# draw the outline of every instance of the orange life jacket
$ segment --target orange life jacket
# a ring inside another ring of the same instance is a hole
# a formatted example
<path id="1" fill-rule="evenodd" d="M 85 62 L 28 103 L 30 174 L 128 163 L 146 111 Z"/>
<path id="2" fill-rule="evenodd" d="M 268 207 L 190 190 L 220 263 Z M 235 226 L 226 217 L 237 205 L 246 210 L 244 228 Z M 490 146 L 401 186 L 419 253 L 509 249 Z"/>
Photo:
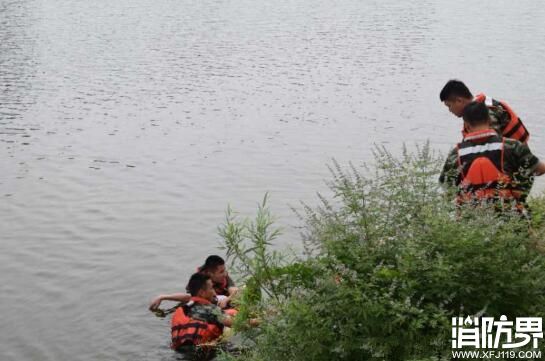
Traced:
<path id="1" fill-rule="evenodd" d="M 529 139 L 529 133 L 525 126 L 521 120 L 513 110 L 506 102 L 502 101 L 498 101 L 489 97 L 482 93 L 475 96 L 474 101 L 484 103 L 488 108 L 496 107 L 500 105 L 506 110 L 509 115 L 510 119 L 508 123 L 502 131 L 502 136 L 506 138 L 514 139 L 526 144 Z M 467 134 L 464 129 L 464 136 Z"/>
<path id="2" fill-rule="evenodd" d="M 470 202 L 476 200 L 493 200 L 497 199 L 510 200 L 518 200 L 521 196 L 521 192 L 514 189 L 511 178 L 504 171 L 504 138 L 500 137 L 493 129 L 488 129 L 467 134 L 462 142 L 457 145 L 458 163 L 460 170 L 457 182 L 459 187 L 458 200 L 459 203 Z"/>
<path id="3" fill-rule="evenodd" d="M 191 318 L 186 313 L 192 305 L 189 304 L 185 306 L 177 308 L 171 320 L 171 348 L 176 349 L 185 345 L 198 345 L 215 340 L 222 335 L 223 329 L 223 325 L 214 323 L 207 322 Z M 191 301 L 200 304 L 210 304 L 210 301 L 197 297 L 191 297 Z"/>

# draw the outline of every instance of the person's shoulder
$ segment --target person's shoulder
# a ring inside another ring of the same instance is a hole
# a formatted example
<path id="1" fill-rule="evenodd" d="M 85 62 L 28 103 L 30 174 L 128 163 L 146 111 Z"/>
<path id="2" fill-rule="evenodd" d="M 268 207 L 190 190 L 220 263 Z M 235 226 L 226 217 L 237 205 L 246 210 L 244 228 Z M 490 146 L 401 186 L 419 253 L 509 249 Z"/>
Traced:
<path id="1" fill-rule="evenodd" d="M 506 159 L 507 164 L 516 164 L 520 165 L 524 167 L 529 167 L 533 166 L 539 162 L 539 160 L 530 150 L 527 144 L 525 144 L 517 140 L 512 139 L 504 138 L 504 148 Z"/>
<path id="2" fill-rule="evenodd" d="M 211 304 L 207 304 L 201 305 L 203 310 L 205 310 L 207 313 L 217 315 L 222 313 L 223 312 L 221 308 L 217 305 L 213 303 L 209 303 Z"/>
<path id="3" fill-rule="evenodd" d="M 497 98 L 492 98 L 492 103 L 488 105 L 489 110 L 497 112 L 505 112 L 506 110 L 503 104 L 505 104 L 505 102 L 500 100 L 495 99 Z"/>
<path id="4" fill-rule="evenodd" d="M 507 151 L 519 151 L 528 149 L 528 146 L 518 140 L 510 138 L 503 138 L 504 148 Z"/>
<path id="5" fill-rule="evenodd" d="M 207 305 L 207 311 L 210 316 L 212 320 L 220 322 L 225 316 L 225 315 L 222 309 L 218 306 L 214 304 L 209 304 L 211 305 Z"/>
<path id="6" fill-rule="evenodd" d="M 217 314 L 222 312 L 221 308 L 215 304 L 212 303 L 208 304 L 201 304 L 197 303 L 192 306 L 192 311 L 196 313 L 213 314 Z"/>
<path id="7" fill-rule="evenodd" d="M 505 145 L 508 146 L 515 146 L 524 145 L 520 141 L 515 139 L 509 138 L 504 137 L 503 140 Z"/>
<path id="8" fill-rule="evenodd" d="M 505 126 L 509 119 L 509 115 L 507 111 L 502 104 L 498 101 L 494 100 L 492 105 L 488 107 L 491 120 L 492 127 L 498 130 L 502 130 Z"/>
<path id="9" fill-rule="evenodd" d="M 211 323 L 220 323 L 223 317 L 223 311 L 217 305 L 213 304 L 196 304 L 191 308 L 190 317 L 192 318 L 206 322 Z"/>

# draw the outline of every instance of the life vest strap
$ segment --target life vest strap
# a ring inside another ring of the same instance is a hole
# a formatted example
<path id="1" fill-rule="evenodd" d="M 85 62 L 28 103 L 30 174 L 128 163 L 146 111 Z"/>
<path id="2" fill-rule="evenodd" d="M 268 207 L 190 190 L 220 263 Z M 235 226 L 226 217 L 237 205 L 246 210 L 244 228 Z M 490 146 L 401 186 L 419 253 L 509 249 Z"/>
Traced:
<path id="1" fill-rule="evenodd" d="M 503 134 L 504 137 L 509 138 L 512 136 L 523 126 L 521 122 L 517 122 L 514 127 L 507 132 Z"/>
<path id="2" fill-rule="evenodd" d="M 515 189 L 512 184 L 495 181 L 496 182 L 492 182 L 480 184 L 472 184 L 462 185 L 462 189 L 461 190 L 462 192 L 467 191 L 472 192 L 470 191 L 485 190 L 496 191 L 507 190 L 511 191 L 511 190 Z"/>
<path id="3" fill-rule="evenodd" d="M 205 329 L 208 327 L 205 323 L 201 322 L 192 322 L 184 324 L 179 324 L 170 328 L 172 332 L 178 331 L 184 329 L 191 329 L 189 328 L 198 329 Z"/>
<path id="4" fill-rule="evenodd" d="M 484 143 L 476 143 L 466 138 L 463 142 L 458 144 L 457 148 L 458 154 L 458 163 L 460 167 L 460 172 L 458 176 L 457 183 L 459 187 L 458 196 L 458 201 L 461 203 L 479 201 L 494 201 L 502 199 L 509 201 L 518 201 L 521 197 L 522 193 L 517 189 L 508 175 L 504 173 L 503 166 L 504 140 L 494 133 L 494 136 L 486 135 L 488 131 L 485 130 L 469 134 L 467 138 L 478 137 L 486 138 Z"/>
<path id="5" fill-rule="evenodd" d="M 172 339 L 172 344 L 175 349 L 181 346 L 188 345 L 195 345 L 199 343 L 199 335 L 196 333 L 192 334 L 185 334 L 181 336 L 178 336 Z"/>
<path id="6" fill-rule="evenodd" d="M 508 114 L 509 120 L 502 132 L 502 137 L 510 138 L 521 141 L 522 143 L 526 143 L 528 140 L 530 135 L 527 129 L 516 113 L 514 111 L 505 101 L 501 101 L 495 100 L 489 97 L 482 93 L 480 93 L 474 97 L 474 101 L 484 103 L 488 108 L 492 108 L 496 106 L 501 106 Z"/>

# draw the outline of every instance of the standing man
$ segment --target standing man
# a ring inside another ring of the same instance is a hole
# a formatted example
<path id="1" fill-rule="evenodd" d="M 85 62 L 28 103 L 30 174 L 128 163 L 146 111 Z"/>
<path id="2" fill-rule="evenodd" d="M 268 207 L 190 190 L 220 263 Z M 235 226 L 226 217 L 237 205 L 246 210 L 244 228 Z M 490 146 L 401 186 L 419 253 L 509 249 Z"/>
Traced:
<path id="1" fill-rule="evenodd" d="M 520 118 L 516 114 L 507 103 L 493 99 L 481 93 L 474 97 L 470 91 L 464 83 L 458 80 L 449 80 L 440 92 L 440 99 L 448 108 L 451 113 L 458 117 L 462 117 L 464 109 L 467 105 L 473 101 L 485 104 L 488 109 L 490 117 L 490 126 L 502 137 L 513 139 L 521 142 L 527 144 L 530 135 Z M 465 137 L 468 131 L 464 126 L 462 133 Z"/>
<path id="2" fill-rule="evenodd" d="M 545 163 L 541 161 L 531 153 L 527 145 L 515 140 L 499 136 L 492 126 L 489 110 L 484 103 L 475 101 L 466 105 L 462 113 L 466 132 L 463 140 L 450 152 L 440 177 L 440 182 L 458 187 L 458 203 L 495 202 L 514 204 L 519 209 L 524 208 L 524 195 L 531 189 L 525 183 L 528 179 L 545 173 Z"/>

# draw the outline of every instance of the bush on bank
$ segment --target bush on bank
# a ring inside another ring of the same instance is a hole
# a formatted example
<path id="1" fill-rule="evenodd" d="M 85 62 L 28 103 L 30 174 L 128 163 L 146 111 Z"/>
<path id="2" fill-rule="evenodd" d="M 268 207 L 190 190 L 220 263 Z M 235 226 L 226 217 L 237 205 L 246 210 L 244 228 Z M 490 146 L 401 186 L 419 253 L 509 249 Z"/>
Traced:
<path id="1" fill-rule="evenodd" d="M 273 250 L 271 246 L 278 234 L 264 200 L 254 221 L 240 220 L 229 210 L 226 222 L 220 229 L 232 266 L 246 284 L 240 303 L 240 312 L 235 326 L 253 345 L 248 351 L 236 356 L 224 354 L 223 359 L 282 361 L 289 360 L 434 360 L 451 359 L 451 317 L 473 315 L 499 317 L 504 314 L 512 321 L 516 317 L 545 316 L 545 260 L 541 251 L 545 226 L 545 198 L 531 200 L 533 224 L 514 214 L 499 215 L 491 209 L 479 208 L 456 209 L 451 194 L 440 187 L 437 180 L 442 161 L 427 145 L 414 152 L 405 151 L 401 157 L 395 157 L 383 149 L 376 149 L 374 168 L 358 169 L 352 165 L 346 170 L 334 163 L 331 169 L 332 178 L 329 185 L 333 195 L 331 199 L 321 196 L 318 208 L 306 206 L 299 215 L 304 221 L 302 240 L 305 251 L 303 255 Z M 246 328 L 246 319 L 257 316 L 263 320 L 258 329 Z"/>

